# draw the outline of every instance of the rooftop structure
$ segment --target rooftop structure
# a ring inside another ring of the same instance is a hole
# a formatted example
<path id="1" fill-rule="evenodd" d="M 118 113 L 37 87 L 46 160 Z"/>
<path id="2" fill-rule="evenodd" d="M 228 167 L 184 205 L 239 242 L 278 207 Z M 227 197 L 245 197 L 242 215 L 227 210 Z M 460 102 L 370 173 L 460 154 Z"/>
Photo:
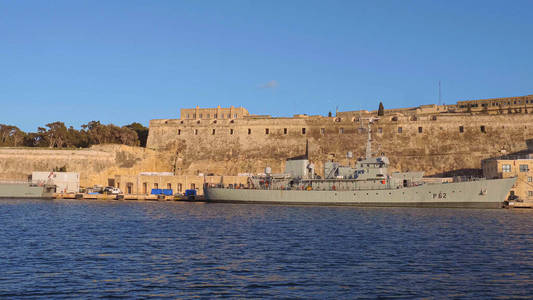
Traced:
<path id="1" fill-rule="evenodd" d="M 244 117 L 249 115 L 248 110 L 242 107 L 236 107 L 232 106 L 228 108 L 222 108 L 219 106 L 216 108 L 201 108 L 197 107 L 192 109 L 181 109 L 180 116 L 180 120 L 200 120 L 223 119 L 236 119 Z"/>
<path id="2" fill-rule="evenodd" d="M 523 110 L 527 111 L 528 108 L 533 110 L 533 95 L 525 95 L 527 96 L 512 97 L 483 99 L 479 100 L 474 100 L 458 101 L 456 107 L 456 112 L 481 112 L 492 113 L 496 114 L 511 113 L 519 113 Z"/>

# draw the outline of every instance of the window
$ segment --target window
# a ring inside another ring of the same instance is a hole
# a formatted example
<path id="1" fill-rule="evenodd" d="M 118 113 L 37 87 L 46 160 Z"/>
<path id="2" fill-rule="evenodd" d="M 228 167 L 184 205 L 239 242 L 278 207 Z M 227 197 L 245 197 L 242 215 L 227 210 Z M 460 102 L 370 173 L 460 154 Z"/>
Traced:
<path id="1" fill-rule="evenodd" d="M 302 128 L 302 134 L 306 134 L 306 128 Z"/>
<path id="2" fill-rule="evenodd" d="M 182 191 L 182 184 L 180 183 L 179 182 L 177 186 L 177 190 L 180 194 Z"/>
<path id="3" fill-rule="evenodd" d="M 217 118 L 217 114 L 214 114 L 214 118 L 216 119 Z"/>
<path id="4" fill-rule="evenodd" d="M 148 186 L 147 182 L 144 182 L 143 185 L 143 194 L 147 194 L 148 192 L 147 186 Z"/>
<path id="5" fill-rule="evenodd" d="M 249 127 L 248 131 L 248 135 L 252 134 L 251 133 L 251 129 Z"/>
<path id="6" fill-rule="evenodd" d="M 212 135 L 215 135 L 216 130 L 214 129 L 212 129 Z"/>
<path id="7" fill-rule="evenodd" d="M 480 130 L 482 133 L 486 133 L 486 130 L 484 125 L 482 125 L 481 127 L 480 125 Z"/>
<path id="8" fill-rule="evenodd" d="M 511 165 L 509 164 L 503 164 L 502 167 L 502 172 L 511 172 Z"/>
<path id="9" fill-rule="evenodd" d="M 421 133 L 423 132 L 423 128 L 422 127 L 418 127 L 418 132 Z"/>
<path id="10" fill-rule="evenodd" d="M 200 120 L 203 116 L 202 114 L 199 114 L 199 115 Z"/>
<path id="11" fill-rule="evenodd" d="M 154 183 L 153 186 L 154 189 L 158 189 L 158 183 Z"/>
<path id="12" fill-rule="evenodd" d="M 320 132 L 323 136 L 325 133 L 325 128 L 321 128 L 320 131 Z"/>
<path id="13" fill-rule="evenodd" d="M 437 119 L 437 116 L 431 116 L 431 120 L 434 121 L 438 120 Z"/>
<path id="14" fill-rule="evenodd" d="M 265 130 L 265 134 L 268 135 L 269 133 L 269 128 L 266 128 Z"/>
<path id="15" fill-rule="evenodd" d="M 178 135 L 181 135 L 181 129 L 178 129 Z"/>
<path id="16" fill-rule="evenodd" d="M 234 129 L 230 129 L 230 135 L 233 135 L 234 133 Z"/>
<path id="17" fill-rule="evenodd" d="M 206 118 L 210 119 L 208 118 L 210 118 L 210 114 L 206 114 Z"/>
<path id="18" fill-rule="evenodd" d="M 533 177 L 529 176 L 527 179 L 528 182 L 533 182 Z"/>
<path id="19" fill-rule="evenodd" d="M 528 196 L 531 197 L 533 196 L 533 191 L 528 191 Z"/>
<path id="20" fill-rule="evenodd" d="M 196 114 L 194 112 L 193 117 L 194 118 L 196 118 Z"/>
<path id="21" fill-rule="evenodd" d="M 167 189 L 172 189 L 172 184 L 171 183 L 167 183 Z"/>
<path id="22" fill-rule="evenodd" d="M 382 133 L 383 131 L 381 127 L 378 128 L 378 133 Z"/>
<path id="23" fill-rule="evenodd" d="M 237 118 L 237 114 L 234 114 L 234 118 Z"/>
<path id="24" fill-rule="evenodd" d="M 288 129 L 286 128 L 283 129 L 283 134 L 286 134 L 284 135 L 288 134 Z"/>
<path id="25" fill-rule="evenodd" d="M 193 183 L 191 183 L 190 186 L 191 189 L 195 189 L 195 184 Z"/>
<path id="26" fill-rule="evenodd" d="M 464 132 L 464 127 L 463 126 L 459 126 L 459 132 L 462 133 Z"/>
<path id="27" fill-rule="evenodd" d="M 522 172 L 527 172 L 529 171 L 528 166 L 527 164 L 520 164 L 519 167 L 519 171 Z"/>
<path id="28" fill-rule="evenodd" d="M 198 129 L 195 129 L 194 132 L 195 135 L 198 135 Z"/>
<path id="29" fill-rule="evenodd" d="M 344 128 L 339 128 L 339 132 L 340 134 L 344 134 Z"/>
<path id="30" fill-rule="evenodd" d="M 398 127 L 398 133 L 402 133 L 403 130 L 402 127 Z"/>
<path id="31" fill-rule="evenodd" d="M 188 115 L 187 113 L 186 118 L 189 119 L 190 117 L 189 113 Z"/>

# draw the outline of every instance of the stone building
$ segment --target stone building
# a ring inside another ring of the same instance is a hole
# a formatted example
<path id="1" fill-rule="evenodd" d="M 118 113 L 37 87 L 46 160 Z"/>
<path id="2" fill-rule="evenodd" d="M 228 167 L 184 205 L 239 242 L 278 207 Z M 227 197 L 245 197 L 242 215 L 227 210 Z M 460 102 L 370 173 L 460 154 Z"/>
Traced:
<path id="1" fill-rule="evenodd" d="M 496 114 L 519 113 L 531 111 L 533 108 L 533 95 L 525 95 L 527 96 L 495 98 L 476 100 L 458 101 L 454 111 L 459 112 L 467 112 L 478 113 L 483 112 L 491 114 Z"/>
<path id="2" fill-rule="evenodd" d="M 193 175 L 199 172 L 221 175 L 235 175 L 239 173 L 259 173 L 268 165 L 275 174 L 283 170 L 286 158 L 302 154 L 308 140 L 310 158 L 321 173 L 323 162 L 334 159 L 347 164 L 346 153 L 350 151 L 357 157 L 364 155 L 367 136 L 366 122 L 369 116 L 376 116 L 377 112 L 340 112 L 333 117 L 300 115 L 292 117 L 275 117 L 250 115 L 235 119 L 208 119 L 167 119 L 151 120 L 147 148 L 172 154 L 170 171 L 182 175 Z M 423 170 L 428 176 L 481 175 L 481 160 L 500 156 L 505 151 L 509 153 L 525 150 L 525 140 L 533 138 L 533 110 L 507 114 L 479 114 L 452 112 L 454 105 L 439 106 L 429 105 L 405 110 L 385 110 L 385 115 L 372 125 L 374 149 L 387 155 L 391 160 L 391 171 Z"/>
<path id="3" fill-rule="evenodd" d="M 197 107 L 193 109 L 181 109 L 180 114 L 180 120 L 205 120 L 228 119 L 235 119 L 242 118 L 249 115 L 249 112 L 245 108 L 241 107 L 236 107 L 232 106 L 228 108 L 222 108 L 219 106 L 216 108 L 201 108 Z"/>
<path id="4" fill-rule="evenodd" d="M 211 175 L 207 176 L 199 175 L 174 175 L 168 172 L 147 172 L 136 175 L 116 175 L 114 179 L 116 187 L 120 188 L 125 194 L 150 195 L 152 189 L 172 189 L 174 194 L 183 194 L 186 189 L 196 189 L 199 195 L 203 195 L 203 183 L 213 184 L 217 184 L 221 183 L 227 186 L 243 186 L 247 184 L 248 176 L 215 176 Z"/>
<path id="5" fill-rule="evenodd" d="M 502 178 L 517 177 L 517 181 L 510 191 L 508 199 L 521 203 L 520 206 L 533 206 L 533 156 L 529 156 L 522 158 L 514 158 L 494 159 L 483 161 L 482 167 L 484 176 L 489 179 Z"/>
<path id="6" fill-rule="evenodd" d="M 523 153 L 519 154 L 505 155 L 500 157 L 487 159 L 482 161 L 483 176 L 489 179 L 517 177 L 517 180 L 515 184 L 512 188 L 508 196 L 509 199 L 517 202 L 516 206 L 533 207 L 533 140 L 528 140 L 527 142 L 528 149 Z"/>

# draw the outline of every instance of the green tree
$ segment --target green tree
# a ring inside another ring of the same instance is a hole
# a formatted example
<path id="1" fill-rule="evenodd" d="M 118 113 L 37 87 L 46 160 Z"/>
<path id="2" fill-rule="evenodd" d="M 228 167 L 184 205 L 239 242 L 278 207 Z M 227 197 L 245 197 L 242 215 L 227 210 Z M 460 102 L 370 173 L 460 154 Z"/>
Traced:
<path id="1" fill-rule="evenodd" d="M 134 130 L 137 134 L 138 139 L 141 147 L 146 147 L 149 129 L 141 124 L 136 122 L 135 122 L 125 126 L 128 128 Z"/>
<path id="2" fill-rule="evenodd" d="M 50 129 L 45 132 L 45 134 L 48 138 L 50 148 L 56 147 L 61 149 L 67 140 L 67 129 L 64 123 L 62 122 L 57 121 L 55 122 L 46 124 L 46 126 Z"/>
<path id="3" fill-rule="evenodd" d="M 0 145 L 5 146 L 11 146 L 15 147 L 20 145 L 23 141 L 26 134 L 25 132 L 21 131 L 18 127 L 11 125 L 0 124 Z"/>

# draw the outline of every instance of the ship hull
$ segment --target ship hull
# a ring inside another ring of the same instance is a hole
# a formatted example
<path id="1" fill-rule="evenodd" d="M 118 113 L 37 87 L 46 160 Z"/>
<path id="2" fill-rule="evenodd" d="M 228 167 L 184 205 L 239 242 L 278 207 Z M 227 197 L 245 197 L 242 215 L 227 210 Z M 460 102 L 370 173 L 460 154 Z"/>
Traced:
<path id="1" fill-rule="evenodd" d="M 52 198 L 52 193 L 46 191 L 45 186 L 34 186 L 27 183 L 0 183 L 0 198 Z"/>
<path id="2" fill-rule="evenodd" d="M 516 178 L 485 180 L 437 184 L 426 184 L 419 186 L 396 189 L 362 190 L 348 191 L 329 191 L 279 190 L 241 189 L 210 188 L 206 187 L 204 191 L 206 201 L 211 202 L 281 204 L 304 205 L 319 205 L 385 207 L 440 207 L 463 208 L 501 208 L 510 189 L 516 180 Z"/>

